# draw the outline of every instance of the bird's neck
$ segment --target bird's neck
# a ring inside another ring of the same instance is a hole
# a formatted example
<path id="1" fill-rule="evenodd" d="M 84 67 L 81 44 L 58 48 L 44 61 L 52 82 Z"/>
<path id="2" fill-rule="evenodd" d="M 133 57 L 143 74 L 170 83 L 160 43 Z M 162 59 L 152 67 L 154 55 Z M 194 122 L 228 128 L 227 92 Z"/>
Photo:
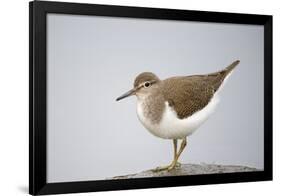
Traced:
<path id="1" fill-rule="evenodd" d="M 161 121 L 163 112 L 165 108 L 165 102 L 162 96 L 153 94 L 149 94 L 145 96 L 140 96 L 137 98 L 138 106 L 138 112 L 141 112 L 142 114 L 146 119 L 151 121 L 151 123 L 158 123 Z"/>

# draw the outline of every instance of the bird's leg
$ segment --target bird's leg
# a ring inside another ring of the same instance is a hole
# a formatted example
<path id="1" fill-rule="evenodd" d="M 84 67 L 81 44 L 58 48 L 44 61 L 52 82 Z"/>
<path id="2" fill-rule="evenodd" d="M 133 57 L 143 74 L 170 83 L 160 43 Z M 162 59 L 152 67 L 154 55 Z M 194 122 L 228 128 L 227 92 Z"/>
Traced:
<path id="1" fill-rule="evenodd" d="M 173 139 L 174 155 L 174 157 L 172 163 L 166 166 L 158 167 L 153 170 L 155 172 L 166 170 L 167 170 L 171 167 L 174 167 L 181 164 L 177 162 L 178 157 L 177 148 L 177 139 Z"/>
<path id="2" fill-rule="evenodd" d="M 174 160 L 176 158 L 177 154 L 177 139 L 173 139 L 174 155 Z"/>
<path id="3" fill-rule="evenodd" d="M 177 156 L 177 139 L 173 139 L 174 151 L 174 158 L 172 164 L 175 160 L 176 164 L 176 167 L 180 167 L 181 166 L 181 162 L 180 164 L 177 160 L 176 162 Z"/>
<path id="4" fill-rule="evenodd" d="M 161 171 L 168 170 L 168 168 L 172 166 L 177 156 L 177 139 L 173 139 L 174 154 L 174 157 L 172 163 L 166 166 L 161 166 L 154 169 L 151 171 L 157 172 Z"/>
<path id="5" fill-rule="evenodd" d="M 175 156 L 173 161 L 167 169 L 169 171 L 173 169 L 177 166 L 178 163 L 179 165 L 178 160 L 181 154 L 186 146 L 187 142 L 186 138 L 184 138 L 182 142 L 179 150 L 177 154 L 176 152 L 176 156 Z"/>

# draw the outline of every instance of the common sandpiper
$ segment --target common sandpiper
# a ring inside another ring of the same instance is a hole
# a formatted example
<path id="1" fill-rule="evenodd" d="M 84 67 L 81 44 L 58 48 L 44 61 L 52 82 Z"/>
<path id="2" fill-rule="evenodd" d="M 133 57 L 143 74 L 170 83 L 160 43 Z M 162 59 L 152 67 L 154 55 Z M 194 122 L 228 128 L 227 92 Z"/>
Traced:
<path id="1" fill-rule="evenodd" d="M 165 139 L 170 139 L 173 141 L 174 153 L 173 161 L 169 165 L 162 167 L 157 167 L 154 171 L 172 170 L 179 165 L 178 159 L 186 146 L 187 142 L 187 137 L 191 135 L 197 128 L 205 122 L 215 109 L 219 101 L 219 92 L 229 76 L 230 76 L 234 68 L 238 65 L 240 61 L 235 61 L 224 69 L 220 71 L 208 74 L 202 75 L 180 76 L 168 78 L 164 80 L 159 79 L 154 73 L 146 72 L 139 74 L 135 79 L 133 89 L 122 95 L 116 99 L 117 101 L 135 94 L 137 98 L 137 114 L 140 121 L 147 130 L 155 136 Z M 177 148 L 177 144 L 178 140 L 182 140 L 179 150 Z"/>

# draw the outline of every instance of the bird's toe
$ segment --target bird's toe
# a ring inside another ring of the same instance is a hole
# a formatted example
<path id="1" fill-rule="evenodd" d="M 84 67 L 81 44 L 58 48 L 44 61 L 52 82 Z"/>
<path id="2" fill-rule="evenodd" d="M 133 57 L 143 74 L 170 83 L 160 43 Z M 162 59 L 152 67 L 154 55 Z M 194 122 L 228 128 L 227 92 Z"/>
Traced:
<path id="1" fill-rule="evenodd" d="M 182 164 L 179 162 L 177 162 L 175 166 L 176 168 L 180 168 Z"/>
<path id="2" fill-rule="evenodd" d="M 157 167 L 151 171 L 155 172 L 158 172 L 168 170 L 168 168 L 171 166 L 169 165 L 167 166 L 161 166 Z"/>

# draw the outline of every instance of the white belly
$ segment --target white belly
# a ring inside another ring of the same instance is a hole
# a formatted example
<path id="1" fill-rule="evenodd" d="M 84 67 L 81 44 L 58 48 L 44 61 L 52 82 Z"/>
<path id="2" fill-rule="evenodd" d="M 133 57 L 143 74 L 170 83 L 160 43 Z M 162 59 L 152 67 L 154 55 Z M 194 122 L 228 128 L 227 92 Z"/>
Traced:
<path id="1" fill-rule="evenodd" d="M 175 111 L 168 104 L 168 102 L 165 103 L 165 109 L 162 118 L 160 122 L 156 124 L 151 123 L 151 121 L 144 116 L 143 113 L 142 104 L 139 100 L 137 106 L 137 111 L 138 117 L 142 124 L 154 135 L 161 138 L 168 139 L 181 139 L 186 137 L 192 134 L 200 125 L 204 123 L 213 112 L 214 111 L 219 100 L 217 93 L 216 93 L 210 102 L 202 110 L 198 111 L 191 116 L 184 119 L 179 119 L 177 116 Z"/>

